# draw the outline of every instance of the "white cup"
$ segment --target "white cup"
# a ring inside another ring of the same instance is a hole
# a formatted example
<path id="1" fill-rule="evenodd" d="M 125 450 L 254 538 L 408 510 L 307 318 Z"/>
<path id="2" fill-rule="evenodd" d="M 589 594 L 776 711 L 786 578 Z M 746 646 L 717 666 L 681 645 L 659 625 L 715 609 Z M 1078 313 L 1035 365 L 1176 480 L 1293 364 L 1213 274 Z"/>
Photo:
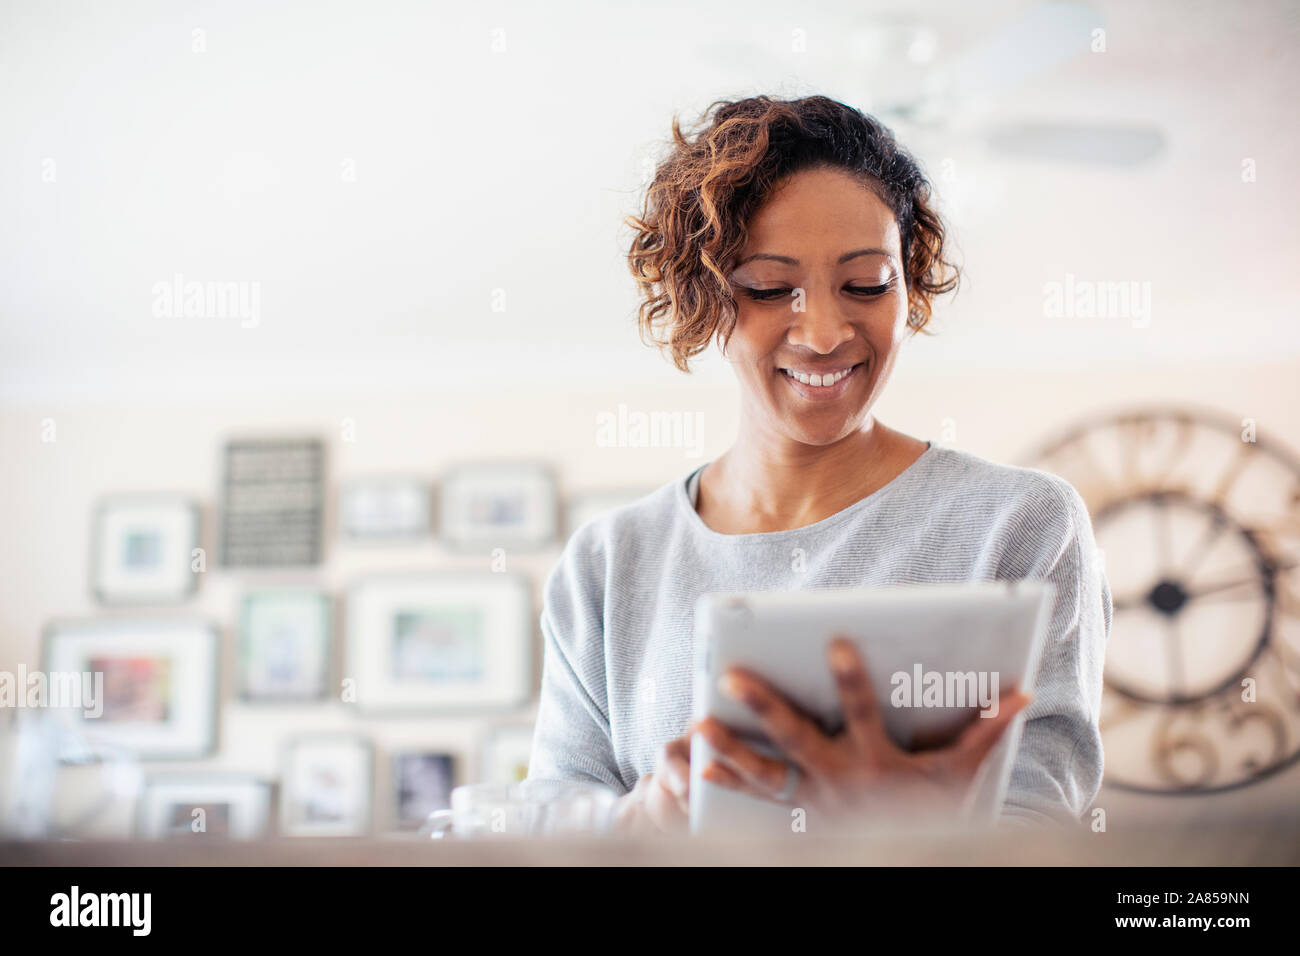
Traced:
<path id="1" fill-rule="evenodd" d="M 431 813 L 419 832 L 431 839 L 523 838 L 537 836 L 592 835 L 609 830 L 617 797 L 610 789 L 597 785 L 566 781 L 531 780 L 516 784 L 477 783 L 458 787 L 451 792 L 450 808 Z"/>

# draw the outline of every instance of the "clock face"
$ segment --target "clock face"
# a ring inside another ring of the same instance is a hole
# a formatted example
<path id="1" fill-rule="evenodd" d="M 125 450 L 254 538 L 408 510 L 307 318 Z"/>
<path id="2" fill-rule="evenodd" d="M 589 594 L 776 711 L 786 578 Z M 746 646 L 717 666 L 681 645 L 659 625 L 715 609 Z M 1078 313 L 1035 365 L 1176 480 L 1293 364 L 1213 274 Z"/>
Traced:
<path id="1" fill-rule="evenodd" d="M 1087 503 L 1112 595 L 1114 617 L 1107 645 L 1101 717 L 1107 784 L 1132 789 L 1172 793 L 1222 790 L 1249 784 L 1300 759 L 1300 461 L 1256 432 L 1256 423 L 1176 410 L 1126 413 L 1076 428 L 1040 450 L 1029 463 L 1069 480 Z"/>

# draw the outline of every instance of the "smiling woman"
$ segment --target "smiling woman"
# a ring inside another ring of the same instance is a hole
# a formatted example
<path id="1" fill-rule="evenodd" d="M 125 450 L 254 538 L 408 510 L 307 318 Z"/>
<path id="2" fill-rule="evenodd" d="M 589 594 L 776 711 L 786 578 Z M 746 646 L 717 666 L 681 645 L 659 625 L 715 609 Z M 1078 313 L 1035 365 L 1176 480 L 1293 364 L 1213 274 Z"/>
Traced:
<path id="1" fill-rule="evenodd" d="M 945 226 L 932 207 L 929 185 L 915 160 L 897 144 L 891 132 L 872 117 L 822 96 L 790 101 L 759 97 L 713 104 L 695 135 L 686 135 L 674 119 L 672 152 L 659 168 L 646 194 L 642 215 L 628 220 L 637 231 L 628 258 L 644 299 L 639 312 L 643 334 L 669 348 L 676 366 L 687 371 L 690 358 L 706 349 L 715 335 L 727 339 L 738 317 L 731 290 L 738 277 L 727 272 L 755 259 L 798 267 L 798 260 L 774 247 L 752 242 L 756 216 L 776 190 L 798 173 L 811 170 L 845 174 L 877 200 L 868 219 L 858 222 L 856 210 L 830 210 L 833 217 L 858 235 L 872 231 L 893 241 L 837 253 L 839 266 L 861 256 L 890 260 L 892 288 L 906 299 L 908 324 L 919 331 L 930 320 L 933 297 L 957 288 L 957 270 L 944 258 Z M 875 260 L 860 271 L 877 279 L 855 290 L 855 294 L 872 296 L 891 290 Z M 771 302 L 792 290 L 740 287 L 749 298 Z M 786 223 L 769 214 L 766 224 L 776 230 Z"/>
<path id="2" fill-rule="evenodd" d="M 676 829 L 685 823 L 691 732 L 703 735 L 721 757 L 702 770 L 709 781 L 776 801 L 852 816 L 886 789 L 907 788 L 955 806 L 983 758 L 1022 710 L 1026 721 L 1002 815 L 1007 818 L 1077 820 L 1098 791 L 1103 766 L 1098 720 L 1103 652 L 1112 605 L 1083 502 L 1070 484 L 1043 472 L 1005 466 L 903 434 L 877 421 L 872 411 L 906 342 L 929 322 L 934 297 L 957 287 L 957 273 L 945 256 L 945 232 L 918 164 L 874 118 L 822 96 L 788 101 L 758 97 L 714 104 L 691 134 L 673 125 L 673 144 L 646 194 L 628 259 L 642 296 L 641 334 L 666 350 L 680 370 L 716 341 L 740 382 L 740 430 L 729 451 L 680 479 L 579 529 L 547 582 L 542 620 L 546 658 L 530 777 L 595 780 L 623 792 L 622 818 L 629 827 Z M 708 592 L 1030 579 L 1051 580 L 1057 595 L 1032 701 L 1018 692 L 1003 697 L 997 719 L 978 720 L 945 746 L 909 754 L 885 738 L 861 662 L 849 642 L 832 643 L 828 664 L 836 675 L 847 726 L 832 736 L 751 673 L 730 673 L 726 690 L 755 710 L 784 757 L 761 756 L 714 719 L 691 725 L 694 605 Z"/>

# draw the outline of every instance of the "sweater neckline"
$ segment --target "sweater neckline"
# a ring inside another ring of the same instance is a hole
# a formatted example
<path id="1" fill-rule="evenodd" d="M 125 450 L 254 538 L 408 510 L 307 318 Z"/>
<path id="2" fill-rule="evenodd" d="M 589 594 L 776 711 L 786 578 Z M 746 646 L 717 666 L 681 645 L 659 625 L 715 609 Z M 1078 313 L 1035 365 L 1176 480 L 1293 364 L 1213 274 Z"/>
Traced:
<path id="1" fill-rule="evenodd" d="M 939 449 L 932 441 L 927 441 L 927 447 L 914 461 L 884 485 L 840 510 L 814 523 L 797 528 L 776 531 L 733 534 L 719 532 L 709 527 L 699 515 L 689 490 L 705 467 L 712 463 L 707 461 L 675 484 L 675 497 L 678 508 L 685 511 L 687 523 L 701 536 L 707 539 L 725 543 L 771 543 L 815 534 L 842 524 L 917 478 L 936 457 Z"/>

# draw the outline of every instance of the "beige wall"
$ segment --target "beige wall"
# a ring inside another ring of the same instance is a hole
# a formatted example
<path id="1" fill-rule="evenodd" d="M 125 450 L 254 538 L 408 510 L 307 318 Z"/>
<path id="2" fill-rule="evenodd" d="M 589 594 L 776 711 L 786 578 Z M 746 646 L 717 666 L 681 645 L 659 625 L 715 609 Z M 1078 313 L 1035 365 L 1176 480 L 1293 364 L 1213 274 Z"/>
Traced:
<path id="1" fill-rule="evenodd" d="M 0 411 L 0 444 L 6 460 L 0 476 L 0 670 L 37 664 L 41 629 L 52 618 L 127 612 L 97 608 L 87 588 L 89 517 L 96 498 L 109 492 L 181 491 L 202 501 L 204 546 L 214 549 L 220 453 L 225 438 L 245 434 L 318 434 L 328 439 L 331 496 L 341 478 L 395 472 L 434 479 L 451 462 L 486 457 L 531 457 L 551 462 L 565 493 L 604 487 L 663 483 L 726 449 L 736 427 L 734 389 L 717 375 L 658 388 L 569 390 L 558 385 L 519 392 L 499 391 L 254 399 L 239 401 L 11 405 Z M 1300 417 L 1294 366 L 1152 368 L 1043 374 L 982 369 L 958 376 L 913 372 L 901 367 L 880 406 L 881 419 L 919 436 L 938 439 L 945 425 L 956 432 L 950 444 L 998 460 L 1013 461 L 1072 420 L 1128 405 L 1188 403 L 1258 420 L 1261 433 L 1300 448 Z M 462 778 L 475 778 L 480 740 L 492 720 L 409 717 L 361 720 L 340 705 L 258 706 L 231 700 L 231 651 L 238 599 L 247 588 L 284 583 L 318 583 L 338 595 L 363 571 L 475 567 L 478 559 L 449 555 L 431 542 L 409 546 L 347 546 L 334 535 L 332 509 L 325 564 L 316 571 L 287 574 L 208 568 L 195 598 L 179 609 L 150 609 L 147 614 L 197 613 L 214 619 L 222 628 L 225 649 L 219 754 L 200 765 L 276 775 L 279 747 L 286 736 L 303 730 L 363 728 L 383 749 L 405 743 L 443 747 L 463 754 Z M 616 411 L 620 403 L 634 410 L 701 412 L 704 426 L 701 458 L 680 449 L 606 448 L 596 442 L 597 414 Z M 1296 804 L 1300 775 L 1295 772 L 1217 798 L 1150 799 L 1107 790 L 1098 802 L 1112 813 L 1213 818 L 1226 806 L 1261 813 Z M 508 559 L 539 582 L 559 552 L 553 550 Z M 42 422 L 55 421 L 57 441 L 42 443 Z M 340 440 L 343 419 L 354 422 L 355 441 Z M 74 776 L 71 791 L 89 786 Z"/>

